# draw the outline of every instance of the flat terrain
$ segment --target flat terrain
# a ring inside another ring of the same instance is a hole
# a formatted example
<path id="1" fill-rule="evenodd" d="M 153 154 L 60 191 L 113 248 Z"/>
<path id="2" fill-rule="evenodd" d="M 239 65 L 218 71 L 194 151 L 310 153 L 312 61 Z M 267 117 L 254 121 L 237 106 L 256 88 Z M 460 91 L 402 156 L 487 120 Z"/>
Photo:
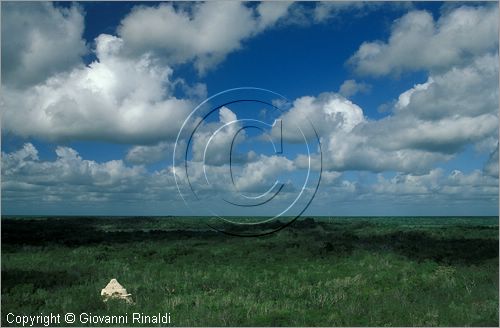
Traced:
<path id="1" fill-rule="evenodd" d="M 498 217 L 454 218 L 317 218 L 300 220 L 277 233 L 262 237 L 240 238 L 211 231 L 203 218 L 94 218 L 2 218 L 1 286 L 2 326 L 8 326 L 6 314 L 74 313 L 78 315 L 83 312 L 101 316 L 140 312 L 151 315 L 170 311 L 173 326 L 498 326 Z M 122 302 L 103 303 L 99 291 L 114 277 L 132 294 L 135 304 L 130 306 Z"/>

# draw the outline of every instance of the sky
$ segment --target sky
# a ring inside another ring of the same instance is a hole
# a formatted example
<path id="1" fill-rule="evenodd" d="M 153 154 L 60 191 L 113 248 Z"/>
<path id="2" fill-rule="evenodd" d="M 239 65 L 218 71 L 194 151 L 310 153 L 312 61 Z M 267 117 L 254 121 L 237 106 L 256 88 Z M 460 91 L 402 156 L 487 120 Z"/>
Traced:
<path id="1" fill-rule="evenodd" d="M 1 210 L 4 215 L 177 215 L 289 216 L 302 215 L 348 216 L 498 215 L 498 92 L 498 3 L 494 2 L 209 2 L 1 2 L 1 19 Z"/>

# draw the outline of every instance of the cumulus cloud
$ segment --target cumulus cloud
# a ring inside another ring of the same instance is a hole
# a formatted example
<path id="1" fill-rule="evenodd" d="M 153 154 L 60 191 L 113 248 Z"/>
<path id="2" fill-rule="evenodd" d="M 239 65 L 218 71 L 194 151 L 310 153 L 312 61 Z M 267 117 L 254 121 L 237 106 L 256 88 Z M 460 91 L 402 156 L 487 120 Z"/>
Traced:
<path id="1" fill-rule="evenodd" d="M 231 145 L 234 139 L 235 144 L 241 143 L 245 138 L 245 131 L 243 130 L 236 134 L 241 129 L 241 125 L 237 118 L 236 114 L 227 107 L 223 107 L 218 110 L 219 117 L 218 122 L 204 123 L 199 126 L 195 134 L 193 135 L 192 144 L 193 161 L 203 162 L 209 165 L 221 165 L 230 163 L 230 155 Z"/>
<path id="2" fill-rule="evenodd" d="M 324 163 L 325 168 L 335 170 L 367 170 L 378 172 L 393 170 L 397 171 L 425 173 L 438 162 L 447 161 L 470 144 L 479 145 L 489 140 L 496 139 L 498 132 L 498 56 L 488 54 L 474 58 L 469 65 L 462 67 L 455 67 L 444 73 L 431 75 L 425 83 L 416 85 L 400 95 L 391 115 L 378 120 L 369 120 L 365 119 L 361 108 L 337 94 L 326 96 L 300 98 L 294 102 L 293 108 L 283 117 L 285 126 L 288 118 L 293 122 L 308 118 L 318 129 L 322 138 Z M 306 157 L 298 155 L 296 162 L 299 167 L 305 167 Z"/>
<path id="3" fill-rule="evenodd" d="M 476 7 L 464 6 L 445 12 L 436 22 L 428 11 L 412 11 L 395 21 L 388 42 L 379 41 L 364 42 L 350 59 L 349 62 L 359 74 L 363 74 L 379 76 L 392 73 L 397 74 L 405 71 L 428 70 L 436 72 L 447 70 L 454 66 L 467 64 L 472 57 L 485 54 L 498 49 L 498 6 L 494 5 Z"/>
<path id="4" fill-rule="evenodd" d="M 184 80 L 174 78 L 173 68 L 180 63 L 193 62 L 200 73 L 217 65 L 230 53 L 243 47 L 246 40 L 277 24 L 289 14 L 291 4 L 282 2 L 264 2 L 253 6 L 239 2 L 205 2 L 192 5 L 162 4 L 153 7 L 137 6 L 121 23 L 117 36 L 102 34 L 94 41 L 96 60 L 85 67 L 80 58 L 86 49 L 81 37 L 83 29 L 83 14 L 77 5 L 64 9 L 47 4 L 8 6 L 2 13 L 2 32 L 11 31 L 2 42 L 8 49 L 2 52 L 4 86 L 2 92 L 2 129 L 19 136 L 41 138 L 57 142 L 71 140 L 96 140 L 132 144 L 124 159 L 101 162 L 84 159 L 71 147 L 57 147 L 55 161 L 40 160 L 37 149 L 31 144 L 10 153 L 2 153 L 2 200 L 9 202 L 87 202 L 114 201 L 118 203 L 157 200 L 172 200 L 177 193 L 171 169 L 149 172 L 144 165 L 172 158 L 173 142 L 182 123 L 197 101 L 206 97 L 207 90 L 204 84 L 188 85 Z M 315 136 L 307 122 L 312 123 L 321 139 L 323 154 L 323 195 L 328 198 L 334 193 L 352 201 L 366 198 L 431 199 L 430 198 L 498 200 L 498 149 L 491 146 L 498 143 L 498 56 L 496 52 L 498 33 L 497 10 L 495 6 L 473 7 L 461 6 L 448 9 L 436 22 L 428 12 L 412 11 L 394 23 L 389 40 L 364 43 L 349 61 L 358 73 L 374 75 L 397 74 L 405 71 L 430 70 L 428 78 L 399 95 L 390 113 L 384 118 L 375 120 L 365 116 L 362 108 L 347 98 L 370 90 L 370 85 L 347 79 L 337 91 L 296 98 L 282 118 L 284 142 L 301 143 L 303 139 L 297 127 L 302 128 L 307 139 Z M 236 115 L 230 108 L 220 108 L 218 120 L 202 124 L 193 139 L 192 178 L 211 198 L 224 191 L 232 191 L 228 163 L 229 145 L 240 124 L 229 124 L 211 139 L 204 162 L 205 147 L 212 134 L 223 125 L 238 120 Z M 252 193 L 262 193 L 278 178 L 293 189 L 298 173 L 309 166 L 309 158 L 300 154 L 294 160 L 281 156 L 264 156 L 249 152 L 240 156 L 233 172 L 236 189 Z M 490 156 L 481 169 L 466 173 L 456 170 L 448 174 L 435 167 L 436 163 L 450 160 L 469 145 Z M 368 184 L 346 178 L 343 172 L 352 170 L 378 172 L 397 171 L 391 176 L 379 174 L 376 183 Z M 317 23 L 337 16 L 338 4 L 320 4 L 314 7 Z M 270 134 L 275 141 L 281 132 L 274 128 Z M 313 154 L 312 167 L 318 169 L 318 156 Z M 247 136 L 242 131 L 237 141 L 244 141 Z M 205 171 L 209 175 L 211 185 L 206 184 Z M 18 41 L 10 37 L 19 31 Z M 16 16 L 34 19 L 17 20 Z M 179 86 L 184 98 L 178 95 Z"/>
<path id="5" fill-rule="evenodd" d="M 128 52 L 135 55 L 151 52 L 157 53 L 171 64 L 183 63 L 194 60 L 196 68 L 201 73 L 219 63 L 230 53 L 241 48 L 244 40 L 256 35 L 275 24 L 282 17 L 287 13 L 290 2 L 263 2 L 255 7 L 251 7 L 242 2 L 208 1 L 188 7 L 167 3 L 160 4 L 156 7 L 144 6 L 135 7 L 131 13 L 123 20 L 118 30 L 119 35 L 124 41 Z"/>
<path id="6" fill-rule="evenodd" d="M 379 194 L 400 195 L 427 195 L 431 192 L 435 191 L 439 188 L 441 188 L 444 171 L 440 169 L 433 169 L 429 172 L 421 175 L 407 174 L 397 174 L 390 178 L 389 179 L 380 174 L 377 177 L 377 183 L 373 185 L 373 191 Z"/>
<path id="7" fill-rule="evenodd" d="M 294 129 L 284 127 L 297 125 L 309 120 L 318 132 L 322 145 L 324 169 L 341 171 L 352 170 L 367 170 L 377 172 L 392 170 L 409 172 L 416 171 L 422 172 L 428 169 L 434 162 L 450 159 L 450 154 L 437 153 L 413 148 L 404 143 L 391 149 L 382 143 L 378 143 L 376 138 L 380 136 L 387 136 L 387 131 L 405 133 L 406 126 L 400 125 L 399 121 L 394 122 L 390 119 L 378 121 L 370 121 L 365 117 L 361 108 L 349 100 L 336 93 L 325 93 L 315 97 L 310 96 L 299 98 L 294 101 L 291 110 L 283 115 L 283 137 L 285 141 L 294 142 L 302 142 L 303 138 Z M 299 168 L 307 168 L 309 161 L 308 156 L 298 155 L 295 161 Z M 318 168 L 318 158 L 313 156 L 312 167 Z M 302 129 L 306 132 L 310 132 L 309 138 L 313 132 Z"/>
<path id="8" fill-rule="evenodd" d="M 357 10 L 360 14 L 372 10 L 379 8 L 385 4 L 383 2 L 373 1 L 319 1 L 314 7 L 312 15 L 314 22 L 318 23 L 322 23 L 332 19 L 338 18 L 340 15 L 349 10 Z"/>
<path id="9" fill-rule="evenodd" d="M 80 56 L 86 48 L 81 38 L 83 27 L 83 14 L 77 5 L 65 10 L 46 4 L 33 5 L 13 4 L 2 13 L 2 33 L 9 32 L 3 39 L 2 61 L 6 84 L 2 94 L 3 130 L 22 137 L 34 137 L 56 142 L 71 140 L 94 140 L 141 145 L 174 140 L 184 119 L 200 100 L 206 97 L 206 86 L 200 83 L 190 86 L 182 79 L 173 79 L 173 65 L 193 61 L 200 72 L 220 62 L 229 53 L 240 48 L 243 41 L 271 27 L 287 13 L 290 2 L 261 3 L 253 7 L 240 2 L 203 2 L 190 5 L 162 4 L 155 6 L 136 6 L 122 21 L 117 36 L 102 34 L 95 39 L 95 61 L 87 66 L 83 65 Z M 137 161 L 137 152 L 147 148 L 135 148 L 128 158 Z M 179 88 L 184 94 L 184 98 L 178 94 Z"/>
<path id="10" fill-rule="evenodd" d="M 294 3 L 290 1 L 263 1 L 257 6 L 256 10 L 259 16 L 258 21 L 258 30 L 261 31 L 276 24 L 280 19 L 285 18 L 288 13 L 289 7 Z"/>
<path id="11" fill-rule="evenodd" d="M 478 142 L 495 133 L 498 128 L 497 116 L 493 113 L 472 117 L 463 117 L 459 116 L 446 118 L 434 121 L 423 121 L 407 115 L 397 115 L 365 126 L 365 133 L 372 136 L 370 142 L 383 150 L 414 149 L 432 152 L 439 152 L 445 154 L 454 154 L 462 150 L 466 145 Z M 389 135 L 380 133 L 388 128 L 393 132 Z"/>
<path id="12" fill-rule="evenodd" d="M 28 143 L 18 150 L 7 153 L 2 152 L 2 199 L 9 207 L 33 205 L 38 209 L 55 204 L 92 204 L 95 208 L 100 203 L 123 208 L 142 204 L 141 211 L 144 211 L 144 206 L 160 201 L 164 204 L 176 204 L 179 200 L 173 177 L 171 168 L 150 172 L 140 165 L 129 166 L 121 160 L 113 160 L 102 162 L 84 159 L 74 149 L 67 147 L 56 147 L 56 159 L 49 161 L 39 159 L 38 151 L 33 145 Z M 491 202 L 498 197 L 498 178 L 487 175 L 478 170 L 467 173 L 455 170 L 448 174 L 441 169 L 432 169 L 427 173 L 419 175 L 412 173 L 396 173 L 389 177 L 379 174 L 373 183 L 361 180 L 355 181 L 344 176 L 341 172 L 331 171 L 324 172 L 323 181 L 316 201 L 327 201 L 352 202 L 376 200 L 389 200 L 395 203 L 407 202 L 413 204 L 423 201 L 435 204 L 437 200 L 444 201 L 466 200 Z M 266 156 L 262 155 L 254 162 L 243 165 L 235 173 L 235 182 L 237 190 L 249 195 L 260 194 L 270 188 L 276 180 L 287 185 L 279 201 L 281 205 L 287 203 L 287 197 L 292 196 L 294 182 L 286 178 L 297 169 L 295 163 L 281 156 Z M 210 166 L 209 178 L 210 184 L 205 183 L 203 163 L 191 162 L 190 179 L 202 196 L 221 202 L 221 196 L 228 192 L 233 195 L 235 191 L 229 180 L 228 166 Z M 182 177 L 184 170 L 180 169 L 175 171 Z"/>
<path id="13" fill-rule="evenodd" d="M 304 137 L 311 138 L 315 136 L 315 132 L 311 127 L 311 123 L 319 136 L 325 136 L 331 133 L 349 132 L 357 125 L 365 120 L 362 109 L 357 105 L 344 97 L 335 93 L 323 93 L 316 97 L 312 96 L 306 96 L 298 98 L 292 102 L 292 106 L 281 118 L 283 125 L 283 140 L 289 142 L 295 142 L 300 143 L 304 141 Z M 274 138 L 278 138 L 281 131 L 276 126 L 272 132 Z"/>
<path id="14" fill-rule="evenodd" d="M 377 183 L 372 186 L 372 190 L 376 193 L 382 195 L 400 195 L 421 196 L 428 200 L 431 197 L 438 197 L 448 199 L 458 200 L 480 198 L 488 199 L 498 197 L 498 180 L 494 178 L 484 175 L 479 170 L 475 170 L 468 174 L 466 174 L 459 170 L 454 170 L 446 175 L 442 169 L 433 169 L 428 173 L 423 175 L 403 174 L 397 174 L 388 180 L 379 174 Z"/>
<path id="15" fill-rule="evenodd" d="M 31 199 L 44 196 L 52 196 L 54 200 L 86 201 L 91 197 L 95 200 L 105 201 L 113 197 L 125 196 L 128 200 L 137 201 L 162 199 L 169 200 L 176 199 L 177 192 L 171 168 L 150 172 L 142 165 L 127 165 L 123 160 L 113 160 L 102 162 L 84 159 L 73 148 L 59 146 L 55 149 L 56 157 L 53 161 L 39 160 L 38 151 L 31 143 L 27 143 L 22 148 L 9 153 L 2 152 L 2 181 L 3 201 L 19 201 L 27 198 Z M 262 192 L 269 188 L 281 174 L 286 174 L 294 170 L 293 162 L 281 156 L 269 156 L 261 155 L 256 161 L 238 166 L 234 176 L 236 185 L 240 191 L 257 192 Z M 234 191 L 231 182 L 229 172 L 229 165 L 209 166 L 208 173 L 211 184 L 207 184 L 205 180 L 203 162 L 189 162 L 189 169 L 191 183 L 202 190 L 207 190 L 209 196 L 224 191 Z M 185 179 L 183 168 L 178 168 L 177 172 L 180 179 Z"/>
<path id="16" fill-rule="evenodd" d="M 2 187 L 6 190 L 7 194 L 13 188 L 17 187 L 22 189 L 27 186 L 37 187 L 52 187 L 57 188 L 65 185 L 93 187 L 100 188 L 128 188 L 134 179 L 145 173 L 144 168 L 140 166 L 128 167 L 120 160 L 114 160 L 102 163 L 82 159 L 78 153 L 72 148 L 59 146 L 55 150 L 57 157 L 53 162 L 40 161 L 38 157 L 38 152 L 32 144 L 28 143 L 23 146 L 20 150 L 7 154 L 2 152 Z"/>
<path id="17" fill-rule="evenodd" d="M 358 93 L 366 93 L 370 91 L 371 90 L 371 86 L 369 84 L 361 82 L 357 82 L 351 79 L 349 80 L 344 81 L 339 90 L 339 94 L 343 95 L 344 97 L 348 98 Z"/>
<path id="18" fill-rule="evenodd" d="M 468 144 L 479 144 L 491 139 L 496 139 L 498 131 L 498 55 L 486 55 L 475 58 L 469 65 L 459 68 L 455 67 L 444 73 L 431 75 L 426 83 L 417 85 L 401 94 L 395 106 L 393 115 L 385 119 L 374 122 L 364 129 L 373 135 L 372 142 L 382 148 L 389 150 L 408 148 L 451 154 L 459 152 Z M 391 131 L 391 133 L 381 133 L 381 131 Z"/>
<path id="19" fill-rule="evenodd" d="M 255 191 L 264 192 L 263 188 L 267 188 L 271 187 L 278 177 L 283 175 L 296 169 L 293 161 L 283 156 L 267 156 L 261 155 L 258 160 L 255 161 L 244 166 L 241 172 L 235 180 L 235 184 L 239 191 Z M 281 180 L 281 183 L 288 181 Z"/>
<path id="20" fill-rule="evenodd" d="M 491 153 L 489 158 L 485 165 L 483 170 L 485 174 L 494 177 L 498 178 L 499 174 L 499 161 L 498 142 L 495 150 Z"/>
<path id="21" fill-rule="evenodd" d="M 323 184 L 314 201 L 315 208 L 322 208 L 330 213 L 333 211 L 337 215 L 387 215 L 408 215 L 409 211 L 415 215 L 472 215 L 494 213 L 498 202 L 498 179 L 482 174 L 478 169 L 467 173 L 457 170 L 447 173 L 443 169 L 435 168 L 424 174 L 400 173 L 369 174 L 370 179 L 365 179 L 369 176 L 361 173 L 354 177 L 347 178 L 344 174 L 339 176 L 327 186 Z M 331 203 L 335 204 L 334 210 L 331 207 Z"/>
<path id="22" fill-rule="evenodd" d="M 472 117 L 488 113 L 492 114 L 496 113 L 498 106 L 498 54 L 487 54 L 475 58 L 467 65 L 460 67 L 454 67 L 442 74 L 431 74 L 427 82 L 417 85 L 400 96 L 395 108 L 401 112 L 409 112 L 419 118 L 433 120 L 456 115 Z"/>
<path id="23" fill-rule="evenodd" d="M 127 162 L 134 164 L 149 164 L 159 162 L 165 160 L 171 160 L 173 155 L 173 150 L 174 146 L 173 143 L 165 142 L 158 142 L 160 143 L 151 146 L 143 145 L 133 146 L 128 150 L 125 158 Z"/>
<path id="24" fill-rule="evenodd" d="M 44 82 L 24 90 L 5 88 L 3 95 L 3 129 L 24 137 L 40 137 L 50 140 L 103 140 L 122 143 L 145 143 L 175 138 L 181 123 L 193 107 L 193 103 L 189 100 L 176 98 L 172 94 L 173 85 L 171 68 L 160 63 L 147 54 L 135 59 L 122 56 L 123 39 L 102 33 L 96 40 L 96 60 L 88 66 L 77 67 L 68 72 L 55 74 Z"/>
<path id="25" fill-rule="evenodd" d="M 52 74 L 70 69 L 81 63 L 81 56 L 87 52 L 86 44 L 82 37 L 84 26 L 84 19 L 82 11 L 76 4 L 68 8 L 55 7 L 52 3 L 18 2 L 14 3 L 7 2 L 2 4 L 1 34 L 2 52 L 1 58 L 2 64 L 2 84 L 11 86 L 23 87 L 35 84 L 43 81 Z"/>
<path id="26" fill-rule="evenodd" d="M 172 202 L 178 202 L 177 193 L 173 177 L 170 170 L 166 169 L 149 172 L 141 165 L 128 165 L 121 160 L 114 160 L 99 162 L 82 158 L 77 151 L 72 148 L 59 146 L 55 148 L 56 156 L 55 160 L 40 160 L 37 149 L 31 144 L 27 142 L 21 149 L 7 153 L 2 152 L 2 210 L 15 208 L 17 212 L 39 214 L 45 211 L 55 211 L 56 215 L 62 209 L 68 213 L 72 213 L 75 206 L 75 214 L 90 213 L 103 214 L 103 210 L 114 214 L 121 213 L 129 215 L 133 213 L 142 213 L 146 210 L 156 212 L 156 207 L 146 209 L 144 204 L 161 204 L 163 210 Z"/>
<path id="27" fill-rule="evenodd" d="M 497 140 L 498 128 L 498 55 L 495 50 L 497 37 L 497 9 L 490 7 L 461 7 L 448 10 L 436 23 L 428 13 L 414 11 L 402 17 L 394 26 L 388 44 L 379 42 L 364 44 L 351 60 L 356 62 L 357 70 L 373 69 L 371 73 L 383 74 L 420 68 L 431 69 L 427 82 L 418 84 L 402 93 L 394 104 L 392 112 L 384 118 L 377 120 L 365 119 L 361 108 L 344 98 L 355 90 L 356 82 L 345 81 L 340 90 L 343 95 L 298 98 L 288 115 L 310 119 L 319 130 L 323 146 L 324 168 L 337 171 L 354 170 L 366 170 L 375 172 L 392 171 L 423 174 L 428 173 L 436 163 L 449 160 L 469 145 L 475 145 L 478 151 L 493 140 Z M 335 117 L 342 117 L 341 121 L 332 122 L 331 99 L 337 99 Z M 380 56 L 360 57 L 360 53 L 371 47 L 376 50 L 373 54 L 380 52 Z M 298 167 L 305 167 L 306 156 L 298 156 L 295 161 Z M 439 57 L 448 48 L 450 56 Z M 485 171 L 493 171 L 495 167 L 493 162 Z M 479 41 L 471 36 L 480 35 Z M 408 48 L 410 53 L 400 52 Z"/>

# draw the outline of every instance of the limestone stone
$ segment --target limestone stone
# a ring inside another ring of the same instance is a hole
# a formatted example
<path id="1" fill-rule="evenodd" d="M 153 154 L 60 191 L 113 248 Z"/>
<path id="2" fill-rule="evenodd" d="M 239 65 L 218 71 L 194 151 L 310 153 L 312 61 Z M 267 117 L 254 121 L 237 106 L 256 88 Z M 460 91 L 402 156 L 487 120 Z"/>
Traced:
<path id="1" fill-rule="evenodd" d="M 117 280 L 113 278 L 110 281 L 105 288 L 101 290 L 101 297 L 102 295 L 104 301 L 108 301 L 110 299 L 120 299 L 124 300 L 128 303 L 133 303 L 133 301 L 131 295 L 127 291 Z"/>

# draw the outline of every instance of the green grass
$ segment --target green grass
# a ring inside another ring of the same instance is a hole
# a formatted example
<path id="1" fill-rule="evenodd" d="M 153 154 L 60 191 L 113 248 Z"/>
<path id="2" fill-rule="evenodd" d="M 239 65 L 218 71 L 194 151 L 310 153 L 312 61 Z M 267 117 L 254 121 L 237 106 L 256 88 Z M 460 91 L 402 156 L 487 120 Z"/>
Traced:
<path id="1" fill-rule="evenodd" d="M 208 231 L 201 218 L 146 218 L 138 219 L 88 218 L 67 218 L 63 219 L 2 219 L 2 325 L 7 326 L 6 313 L 25 314 L 83 312 L 99 315 L 121 315 L 134 312 L 149 314 L 171 312 L 172 326 L 498 326 L 498 218 L 319 218 L 313 225 L 301 226 L 301 221 L 278 233 L 258 238 L 238 238 Z M 117 278 L 133 296 L 134 306 L 119 302 L 103 303 L 99 292 L 111 278 Z"/>

